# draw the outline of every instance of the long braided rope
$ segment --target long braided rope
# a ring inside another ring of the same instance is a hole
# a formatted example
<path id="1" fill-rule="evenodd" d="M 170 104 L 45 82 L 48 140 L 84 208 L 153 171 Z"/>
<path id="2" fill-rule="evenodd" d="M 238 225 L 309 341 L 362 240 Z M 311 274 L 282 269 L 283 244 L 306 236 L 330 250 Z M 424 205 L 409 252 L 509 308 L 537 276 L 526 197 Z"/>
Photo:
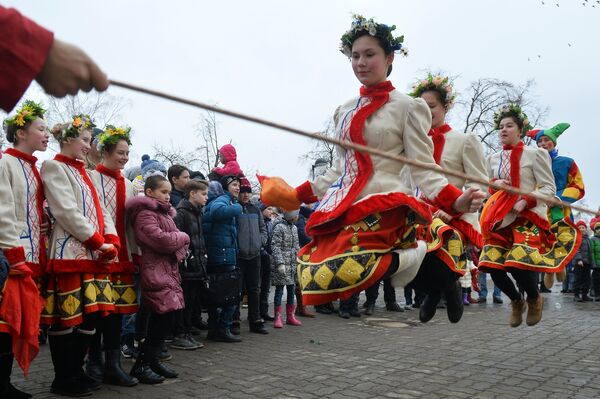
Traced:
<path id="1" fill-rule="evenodd" d="M 600 216 L 600 212 L 578 205 L 571 204 L 554 197 L 547 197 L 535 192 L 526 192 L 514 187 L 496 184 L 496 183 L 460 172 L 445 169 L 435 164 L 424 163 L 395 154 L 366 146 L 329 137 L 324 136 L 318 133 L 313 133 L 253 116 L 233 111 L 212 105 L 180 97 L 162 92 L 111 79 L 110 84 L 122 88 L 206 110 L 231 117 L 266 126 L 313 139 L 320 140 L 348 149 L 380 157 L 419 168 L 449 175 L 487 186 L 521 196 L 527 196 L 544 202 L 550 206 L 570 207 L 581 212 Z"/>

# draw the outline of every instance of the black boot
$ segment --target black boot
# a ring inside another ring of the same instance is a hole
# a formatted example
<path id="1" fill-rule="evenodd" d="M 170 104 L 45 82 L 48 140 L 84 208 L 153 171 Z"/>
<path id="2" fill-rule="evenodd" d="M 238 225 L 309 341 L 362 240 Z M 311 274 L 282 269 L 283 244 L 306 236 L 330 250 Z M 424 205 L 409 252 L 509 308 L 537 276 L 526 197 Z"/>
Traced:
<path id="1" fill-rule="evenodd" d="M 146 353 L 147 348 L 145 342 L 140 349 L 135 363 L 130 373 L 131 376 L 136 378 L 140 383 L 145 384 L 155 384 L 162 383 L 165 379 L 164 377 L 155 373 L 150 367 Z"/>
<path id="2" fill-rule="evenodd" d="M 55 376 L 51 386 L 51 392 L 60 395 L 74 397 L 90 396 L 92 392 L 89 386 L 81 381 L 72 373 L 73 369 L 72 364 L 72 353 L 74 349 L 74 342 L 76 338 L 74 333 L 70 332 L 66 334 L 58 335 L 62 332 L 57 332 L 49 331 L 48 338 L 50 349 L 52 362 L 54 367 Z"/>
<path id="3" fill-rule="evenodd" d="M 105 350 L 105 359 L 104 378 L 103 382 L 107 384 L 119 386 L 130 387 L 134 386 L 138 384 L 138 380 L 125 373 L 121 365 L 121 354 L 119 349 Z"/>
<path id="4" fill-rule="evenodd" d="M 448 286 L 444 291 L 444 295 L 446 299 L 447 312 L 448 318 L 451 323 L 455 323 L 459 322 L 462 317 L 464 309 L 464 305 L 462 291 L 459 281 L 457 280 Z"/>
<path id="5" fill-rule="evenodd" d="M 434 292 L 426 295 L 420 307 L 419 318 L 421 322 L 425 323 L 432 319 L 436 312 L 437 306 L 440 301 L 441 296 L 440 292 Z"/>
<path id="6" fill-rule="evenodd" d="M 100 389 L 102 385 L 102 382 L 93 378 L 86 374 L 83 367 L 85 362 L 86 355 L 90 349 L 91 344 L 95 334 L 90 334 L 86 331 L 76 329 L 74 333 L 74 342 L 71 349 L 72 361 L 72 375 L 76 377 L 80 381 L 87 385 L 92 391 L 96 391 Z M 100 354 L 99 358 L 102 359 L 102 355 Z M 103 374 L 103 367 L 102 372 Z"/>
<path id="7" fill-rule="evenodd" d="M 232 334 L 230 330 L 228 329 L 220 329 L 216 331 L 214 340 L 220 342 L 234 343 L 243 341 L 242 340 L 242 339 L 237 335 Z"/>
<path id="8" fill-rule="evenodd" d="M 159 361 L 158 355 L 161 349 L 160 345 L 154 346 L 148 345 L 146 348 L 145 357 L 144 355 L 145 362 L 149 365 L 151 370 L 158 375 L 169 379 L 178 377 L 178 373 L 168 367 Z"/>
<path id="9" fill-rule="evenodd" d="M 99 382 L 103 381 L 104 377 L 104 360 L 102 356 L 101 343 L 101 332 L 97 331 L 92 338 L 87 356 L 87 360 L 85 364 L 85 371 L 87 376 Z"/>
<path id="10" fill-rule="evenodd" d="M 0 353 L 0 398 L 13 399 L 28 399 L 33 396 L 29 394 L 19 390 L 11 384 L 10 379 L 13 364 L 14 356 L 12 352 Z"/>

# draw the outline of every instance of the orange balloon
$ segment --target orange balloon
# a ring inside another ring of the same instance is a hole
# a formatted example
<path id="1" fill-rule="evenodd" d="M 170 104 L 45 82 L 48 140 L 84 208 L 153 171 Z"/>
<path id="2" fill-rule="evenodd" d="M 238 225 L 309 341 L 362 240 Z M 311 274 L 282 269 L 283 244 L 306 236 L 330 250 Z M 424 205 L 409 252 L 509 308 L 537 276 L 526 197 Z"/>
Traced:
<path id="1" fill-rule="evenodd" d="M 280 177 L 268 177 L 257 175 L 257 177 L 262 187 L 260 198 L 265 205 L 278 207 L 286 211 L 292 211 L 300 208 L 301 203 L 297 198 L 296 192 L 295 188 L 291 186 Z"/>

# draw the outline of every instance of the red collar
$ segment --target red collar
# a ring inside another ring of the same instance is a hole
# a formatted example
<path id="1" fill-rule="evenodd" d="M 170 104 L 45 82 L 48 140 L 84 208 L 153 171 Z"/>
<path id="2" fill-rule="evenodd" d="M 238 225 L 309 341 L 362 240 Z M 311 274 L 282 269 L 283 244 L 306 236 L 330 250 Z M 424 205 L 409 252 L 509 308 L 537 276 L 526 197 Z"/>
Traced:
<path id="1" fill-rule="evenodd" d="M 387 80 L 370 87 L 362 86 L 360 89 L 360 96 L 372 96 L 378 94 L 385 93 L 389 93 L 395 89 L 390 81 Z"/>
<path id="2" fill-rule="evenodd" d="M 437 128 L 431 128 L 428 134 L 430 136 L 444 134 L 452 130 L 452 129 L 449 124 L 445 124 Z"/>
<path id="3" fill-rule="evenodd" d="M 524 147 L 524 143 L 521 141 L 520 141 L 515 145 L 505 145 L 503 146 L 503 150 L 511 150 L 515 148 L 519 148 Z"/>
<path id="4" fill-rule="evenodd" d="M 117 180 L 119 180 L 123 179 L 123 177 L 120 170 L 112 170 L 108 168 L 101 163 L 96 166 L 96 171 L 97 171 L 102 174 L 109 176 Z"/>
<path id="5" fill-rule="evenodd" d="M 84 170 L 85 166 L 84 162 L 61 154 L 57 154 L 54 158 L 54 160 L 61 162 L 74 167 L 80 170 Z"/>
<path id="6" fill-rule="evenodd" d="M 32 155 L 27 154 L 18 150 L 14 148 L 9 148 L 7 149 L 6 149 L 5 153 L 11 155 L 15 157 L 23 160 L 33 165 L 35 165 L 38 159 Z"/>

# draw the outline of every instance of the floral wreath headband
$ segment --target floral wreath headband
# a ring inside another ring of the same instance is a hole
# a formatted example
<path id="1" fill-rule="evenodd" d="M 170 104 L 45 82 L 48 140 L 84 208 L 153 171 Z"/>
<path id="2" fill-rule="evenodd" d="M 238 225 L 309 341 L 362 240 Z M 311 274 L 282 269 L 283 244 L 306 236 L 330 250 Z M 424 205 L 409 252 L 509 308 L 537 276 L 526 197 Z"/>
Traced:
<path id="1" fill-rule="evenodd" d="M 439 75 L 434 76 L 430 73 L 428 73 L 428 77 L 413 85 L 412 91 L 409 95 L 415 98 L 420 97 L 425 91 L 437 91 L 441 96 L 441 100 L 447 111 L 453 107 L 456 96 L 453 87 L 450 83 L 449 77 L 443 77 Z"/>
<path id="2" fill-rule="evenodd" d="M 347 31 L 341 38 L 340 51 L 349 58 L 352 56 L 352 45 L 360 32 L 366 31 L 370 36 L 378 38 L 382 40 L 387 44 L 393 52 L 399 52 L 404 56 L 408 56 L 408 50 L 403 46 L 404 36 L 394 37 L 392 33 L 396 28 L 395 24 L 391 26 L 374 22 L 373 18 L 367 19 L 360 15 L 353 15 L 353 19 L 350 30 Z"/>
<path id="3" fill-rule="evenodd" d="M 99 135 L 97 147 L 98 151 L 103 152 L 107 145 L 113 145 L 117 144 L 119 140 L 125 140 L 129 146 L 131 144 L 130 135 L 131 127 L 116 127 L 112 125 L 107 125 L 102 133 Z"/>
<path id="4" fill-rule="evenodd" d="M 22 106 L 13 117 L 5 119 L 4 124 L 6 126 L 16 125 L 20 128 L 24 127 L 28 123 L 35 121 L 38 117 L 42 119 L 47 111 L 42 107 L 41 103 L 37 103 L 31 100 L 26 100 Z"/>
<path id="5" fill-rule="evenodd" d="M 519 105 L 514 103 L 510 103 L 501 107 L 500 107 L 499 111 L 494 114 L 494 119 L 495 129 L 498 130 L 500 129 L 499 125 L 500 125 L 501 120 L 507 117 L 515 117 L 519 119 L 523 123 L 523 127 L 522 131 L 526 132 L 533 129 L 533 126 L 530 125 L 528 117 L 526 113 L 524 113 Z"/>
<path id="6" fill-rule="evenodd" d="M 79 137 L 80 133 L 85 130 L 94 128 L 96 126 L 89 115 L 79 114 L 74 116 L 70 124 L 66 125 L 66 127 L 61 130 L 60 135 L 57 139 L 60 142 L 64 142 L 71 138 L 75 138 Z"/>

